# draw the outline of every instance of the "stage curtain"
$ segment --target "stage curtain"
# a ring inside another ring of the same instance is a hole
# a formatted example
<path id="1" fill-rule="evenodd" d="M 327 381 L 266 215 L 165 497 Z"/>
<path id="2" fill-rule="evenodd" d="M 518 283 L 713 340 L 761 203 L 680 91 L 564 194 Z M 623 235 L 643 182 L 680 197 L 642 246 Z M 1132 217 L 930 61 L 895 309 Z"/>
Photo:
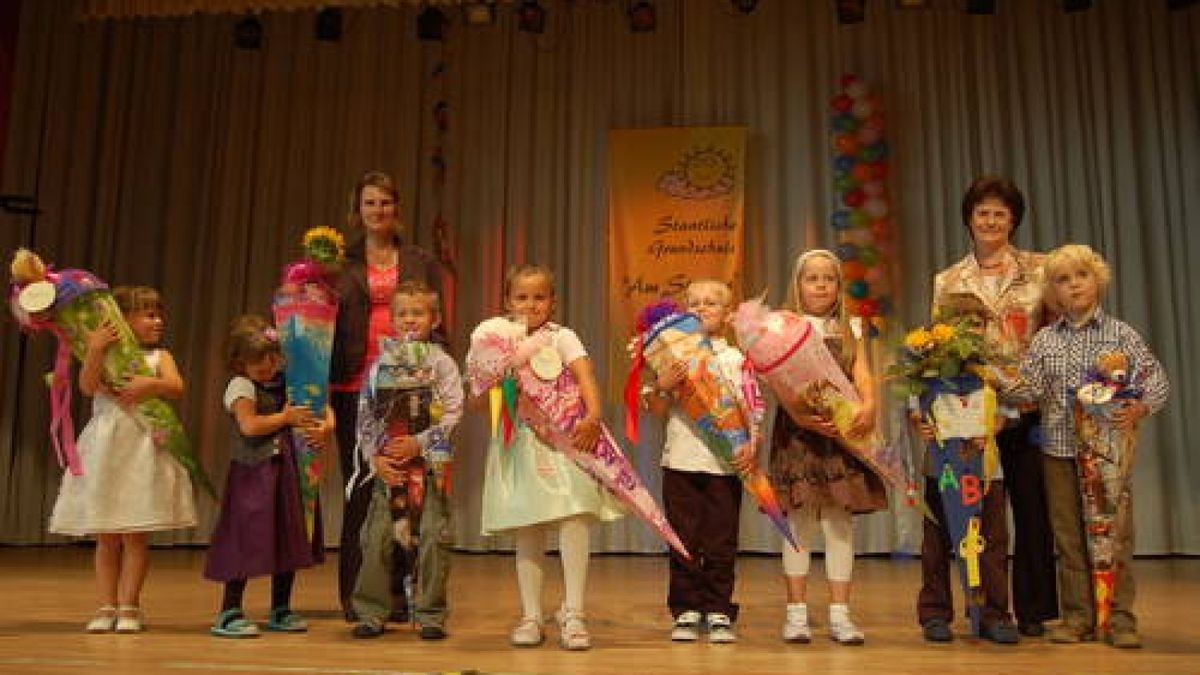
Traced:
<path id="1" fill-rule="evenodd" d="M 79 22 L 74 1 L 23 2 L 9 143 L 0 193 L 37 194 L 42 209 L 33 244 L 55 263 L 92 269 L 114 281 L 162 287 L 170 309 L 169 343 L 190 383 L 182 414 L 211 471 L 223 478 L 229 424 L 219 407 L 225 380 L 218 348 L 230 318 L 245 310 L 265 311 L 281 264 L 296 254 L 295 239 L 309 225 L 343 223 L 347 188 L 364 169 L 382 168 L 400 177 L 402 213 L 418 243 L 431 244 L 438 139 L 430 112 L 444 90 L 449 113 L 444 211 L 456 239 L 459 325 L 451 327 L 457 356 L 473 323 L 500 310 L 503 269 L 526 259 L 558 270 L 558 318 L 582 334 L 603 374 L 616 354 L 605 353 L 606 136 L 609 129 L 671 125 L 748 127 L 745 287 L 781 300 L 795 253 L 831 241 L 825 220 L 832 206 L 827 103 L 842 72 L 865 77 L 887 102 L 894 202 L 902 240 L 899 324 L 926 318 L 932 273 L 965 255 L 969 241 L 958 214 L 962 189 L 984 171 L 1010 175 L 1024 188 L 1031 208 L 1017 241 L 1040 250 L 1069 241 L 1089 242 L 1110 257 L 1116 274 L 1106 305 L 1145 334 L 1173 377 L 1171 403 L 1142 431 L 1135 490 L 1139 553 L 1200 553 L 1200 508 L 1192 497 L 1200 476 L 1185 424 L 1200 417 L 1196 377 L 1200 329 L 1200 239 L 1193 228 L 1200 200 L 1200 7 L 1170 12 L 1163 2 L 1109 1 L 1075 14 L 1043 0 L 1009 0 L 995 16 L 969 16 L 954 1 L 911 12 L 873 1 L 861 26 L 838 26 L 830 2 L 764 2 L 748 16 L 721 1 L 659 0 L 657 31 L 633 35 L 619 3 L 551 2 L 545 35 L 521 33 L 507 10 L 493 27 L 465 27 L 456 14 L 445 44 L 417 42 L 413 6 L 347 10 L 341 43 L 314 41 L 311 12 L 263 13 L 263 50 L 234 50 L 231 15 Z M 43 532 L 59 479 L 46 445 L 46 398 L 39 372 L 49 365 L 49 339 L 22 340 L 10 321 L 0 333 L 0 542 L 63 542 Z M 507 548 L 511 541 L 479 537 L 479 499 L 486 420 L 476 414 L 460 429 L 456 480 L 457 546 L 472 550 Z M 857 534 L 860 551 L 914 550 L 920 523 L 909 513 L 862 518 Z M 595 531 L 597 551 L 660 551 L 643 526 L 628 520 Z M 742 549 L 776 552 L 779 542 L 761 515 L 743 512 Z M 633 454 L 653 485 L 658 485 L 656 435 L 651 429 Z M 24 242 L 28 219 L 0 215 L 0 251 Z M 216 507 L 203 501 L 203 525 L 158 541 L 205 543 Z M 340 512 L 335 475 L 324 493 L 331 542 Z M 440 83 L 430 76 L 439 60 L 446 64 Z"/>

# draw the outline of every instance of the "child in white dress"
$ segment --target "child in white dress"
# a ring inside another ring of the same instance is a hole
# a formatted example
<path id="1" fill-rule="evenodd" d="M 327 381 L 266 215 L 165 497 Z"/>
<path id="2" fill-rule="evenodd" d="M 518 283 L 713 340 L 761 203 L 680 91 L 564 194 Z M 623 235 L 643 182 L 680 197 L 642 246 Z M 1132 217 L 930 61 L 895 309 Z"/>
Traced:
<path id="1" fill-rule="evenodd" d="M 157 347 L 164 332 L 163 304 L 159 293 L 148 287 L 117 287 L 112 293 L 133 333 L 143 348 L 156 376 L 133 376 L 117 390 L 101 382 L 101 371 L 106 352 L 118 339 L 118 327 L 105 322 L 90 334 L 79 377 L 80 390 L 93 398 L 93 415 L 79 437 L 78 448 L 84 470 L 78 476 L 66 471 L 48 528 L 51 532 L 77 536 L 96 535 L 95 566 L 100 608 L 86 626 L 87 632 L 137 632 L 143 629 L 140 594 L 147 570 L 147 532 L 193 527 L 196 523 L 192 485 L 187 471 L 167 450 L 157 447 L 146 423 L 136 413 L 136 405 L 149 397 L 180 398 L 184 391 L 184 382 L 169 351 Z"/>
<path id="2" fill-rule="evenodd" d="M 523 616 L 509 637 L 514 646 L 536 646 L 543 642 L 541 595 L 543 587 L 545 535 L 549 529 L 557 530 L 564 576 L 564 601 L 556 616 L 559 626 L 561 648 L 572 650 L 588 649 L 591 643 L 582 611 L 589 553 L 589 532 L 591 523 L 618 519 L 624 514 L 614 498 L 561 452 L 542 441 L 529 426 L 520 423 L 510 446 L 495 438 L 489 447 L 482 503 L 484 535 L 510 531 L 517 537 L 516 564 Z M 549 322 L 555 306 L 554 274 L 544 267 L 525 265 L 510 271 L 505 283 L 505 303 L 510 315 L 524 323 L 530 336 L 544 331 L 563 368 L 569 368 L 578 382 L 588 414 L 575 427 L 573 444 L 581 450 L 592 451 L 600 435 L 600 401 L 592 364 L 578 336 L 571 329 Z"/>

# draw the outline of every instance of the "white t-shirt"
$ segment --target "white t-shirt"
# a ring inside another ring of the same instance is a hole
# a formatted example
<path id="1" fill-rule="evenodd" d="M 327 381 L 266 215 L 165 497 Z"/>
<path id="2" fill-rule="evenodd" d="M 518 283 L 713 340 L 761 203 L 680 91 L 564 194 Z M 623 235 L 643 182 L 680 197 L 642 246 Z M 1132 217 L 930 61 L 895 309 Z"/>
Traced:
<path id="1" fill-rule="evenodd" d="M 256 390 L 253 381 L 246 377 L 241 375 L 231 378 L 224 393 L 223 402 L 226 410 L 232 413 L 234 402 L 241 398 L 247 398 L 252 402 L 256 402 L 257 398 Z"/>
<path id="2" fill-rule="evenodd" d="M 695 425 L 682 411 L 677 404 L 673 404 L 670 408 L 665 429 L 661 466 L 672 470 L 723 475 L 734 475 L 734 471 L 724 467 L 705 443 Z M 739 400 L 744 403 L 741 382 L 744 357 L 740 351 L 722 339 L 712 339 L 713 348 L 722 376 L 732 385 Z"/>

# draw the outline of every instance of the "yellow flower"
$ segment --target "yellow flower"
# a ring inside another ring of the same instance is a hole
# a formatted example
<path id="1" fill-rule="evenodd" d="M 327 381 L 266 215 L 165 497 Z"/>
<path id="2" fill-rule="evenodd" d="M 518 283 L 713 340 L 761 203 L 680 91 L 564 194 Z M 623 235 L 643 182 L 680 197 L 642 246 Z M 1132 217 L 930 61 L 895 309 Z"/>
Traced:
<path id="1" fill-rule="evenodd" d="M 951 326 L 942 323 L 938 323 L 933 326 L 930 332 L 931 339 L 938 344 L 944 344 L 955 337 L 956 333 L 955 329 Z"/>
<path id="2" fill-rule="evenodd" d="M 341 233 L 334 228 L 323 226 L 311 228 L 305 232 L 302 242 L 303 247 L 309 257 L 322 264 L 335 264 L 343 260 L 345 249 L 345 242 Z"/>
<path id="3" fill-rule="evenodd" d="M 917 328 L 907 334 L 904 341 L 905 346 L 914 351 L 924 351 L 933 345 L 933 337 L 929 332 L 922 328 Z"/>

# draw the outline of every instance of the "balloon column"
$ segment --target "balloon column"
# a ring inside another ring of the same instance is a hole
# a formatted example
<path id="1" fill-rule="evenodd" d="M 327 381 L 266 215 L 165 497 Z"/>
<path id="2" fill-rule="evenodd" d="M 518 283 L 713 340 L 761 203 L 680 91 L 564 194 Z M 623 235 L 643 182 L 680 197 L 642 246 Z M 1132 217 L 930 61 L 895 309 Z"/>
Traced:
<path id="1" fill-rule="evenodd" d="M 847 74 L 840 78 L 841 92 L 833 98 L 831 119 L 835 205 L 829 222 L 835 231 L 835 251 L 842 262 L 847 308 L 852 315 L 863 317 L 878 331 L 892 308 L 890 296 L 891 264 L 895 248 L 895 229 L 886 189 L 889 166 L 882 101 L 857 75 Z"/>

